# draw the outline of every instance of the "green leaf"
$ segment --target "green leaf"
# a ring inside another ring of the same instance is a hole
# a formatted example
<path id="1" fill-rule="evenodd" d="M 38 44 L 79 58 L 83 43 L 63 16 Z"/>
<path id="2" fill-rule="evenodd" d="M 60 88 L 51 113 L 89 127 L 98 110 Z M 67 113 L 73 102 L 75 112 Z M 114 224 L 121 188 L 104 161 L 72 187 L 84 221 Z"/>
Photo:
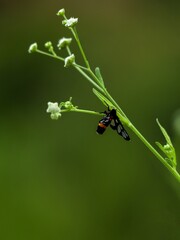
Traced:
<path id="1" fill-rule="evenodd" d="M 160 120 L 156 119 L 157 124 L 159 125 L 160 129 L 166 140 L 169 145 L 173 146 L 169 136 L 166 131 L 159 122 L 159 121 Z"/>
<path id="2" fill-rule="evenodd" d="M 101 74 L 100 71 L 99 67 L 96 67 L 95 69 L 95 73 L 97 77 L 98 78 L 100 83 L 104 86 L 104 82 Z"/>
<path id="3" fill-rule="evenodd" d="M 165 159 L 172 167 L 176 169 L 177 162 L 176 161 L 176 155 L 175 150 L 173 146 L 170 138 L 166 131 L 159 122 L 157 118 L 156 120 L 158 125 L 164 137 L 165 137 L 166 143 L 164 146 L 158 142 L 156 142 L 156 144 L 168 158 L 165 158 Z"/>

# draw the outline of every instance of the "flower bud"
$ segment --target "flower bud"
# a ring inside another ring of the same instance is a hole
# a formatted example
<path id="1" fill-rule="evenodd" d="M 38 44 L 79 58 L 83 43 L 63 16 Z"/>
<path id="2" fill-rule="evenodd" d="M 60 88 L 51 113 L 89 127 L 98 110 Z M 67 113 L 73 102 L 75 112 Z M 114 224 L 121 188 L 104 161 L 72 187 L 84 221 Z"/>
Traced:
<path id="1" fill-rule="evenodd" d="M 44 46 L 48 49 L 49 52 L 53 53 L 54 49 L 51 41 L 47 41 L 49 42 L 46 42 Z"/>
<path id="2" fill-rule="evenodd" d="M 34 44 L 31 44 L 28 50 L 29 53 L 32 53 L 37 51 L 38 47 L 37 43 L 32 43 Z"/>
<path id="3" fill-rule="evenodd" d="M 52 47 L 52 43 L 53 42 L 49 41 L 45 43 L 44 46 L 49 49 L 50 48 Z"/>
<path id="4" fill-rule="evenodd" d="M 74 107 L 71 101 L 66 101 L 64 104 L 64 106 L 65 108 L 70 110 L 71 109 Z"/>
<path id="5" fill-rule="evenodd" d="M 65 9 L 64 8 L 60 9 L 57 13 L 57 16 L 64 16 L 65 14 Z"/>
<path id="6" fill-rule="evenodd" d="M 60 49 L 64 47 L 69 46 L 72 40 L 72 38 L 64 38 L 64 37 L 60 39 L 57 45 L 58 48 Z"/>
<path id="7" fill-rule="evenodd" d="M 75 56 L 76 55 L 72 54 L 71 55 L 65 58 L 64 63 L 64 67 L 68 67 L 74 63 L 75 61 Z"/>

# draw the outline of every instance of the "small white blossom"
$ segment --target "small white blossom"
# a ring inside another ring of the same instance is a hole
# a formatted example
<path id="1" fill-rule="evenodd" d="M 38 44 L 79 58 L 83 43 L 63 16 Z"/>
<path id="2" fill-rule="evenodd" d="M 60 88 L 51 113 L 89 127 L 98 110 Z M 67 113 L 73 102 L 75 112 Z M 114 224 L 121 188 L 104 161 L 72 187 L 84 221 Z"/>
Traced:
<path id="1" fill-rule="evenodd" d="M 72 54 L 71 55 L 65 58 L 64 63 L 64 67 L 68 67 L 74 63 L 75 61 L 75 56 L 76 55 Z"/>
<path id="2" fill-rule="evenodd" d="M 60 49 L 64 47 L 69 46 L 72 40 L 72 38 L 66 38 L 64 37 L 60 39 L 57 45 L 58 48 Z"/>
<path id="3" fill-rule="evenodd" d="M 71 17 L 71 18 L 63 21 L 63 23 L 65 26 L 66 27 L 72 27 L 77 24 L 78 20 L 78 18 Z"/>
<path id="4" fill-rule="evenodd" d="M 56 120 L 61 116 L 60 110 L 61 111 L 59 107 L 57 102 L 53 103 L 52 102 L 48 102 L 48 107 L 46 111 L 48 112 L 46 113 L 51 113 L 51 119 Z"/>
<path id="5" fill-rule="evenodd" d="M 58 16 L 64 16 L 65 12 L 65 9 L 63 8 L 64 9 L 60 9 L 57 13 Z"/>
<path id="6" fill-rule="evenodd" d="M 28 50 L 29 53 L 32 53 L 37 51 L 38 47 L 37 43 L 32 43 L 34 44 L 31 44 Z"/>

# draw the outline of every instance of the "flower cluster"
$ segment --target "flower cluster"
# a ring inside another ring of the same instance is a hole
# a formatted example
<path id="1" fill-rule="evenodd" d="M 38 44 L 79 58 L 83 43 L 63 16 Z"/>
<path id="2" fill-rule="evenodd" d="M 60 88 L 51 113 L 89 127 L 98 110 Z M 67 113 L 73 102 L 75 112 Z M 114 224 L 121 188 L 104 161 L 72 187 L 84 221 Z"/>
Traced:
<path id="1" fill-rule="evenodd" d="M 51 113 L 50 114 L 51 119 L 55 120 L 59 119 L 60 116 L 61 118 L 61 113 L 64 112 L 75 110 L 79 107 L 73 105 L 72 102 L 72 97 L 69 97 L 71 98 L 67 101 L 65 102 L 61 102 L 58 106 L 58 103 L 56 102 L 52 103 L 54 102 L 48 102 L 48 107 L 46 111 L 47 113 Z"/>
<path id="2" fill-rule="evenodd" d="M 78 18 L 71 17 L 70 19 L 66 19 L 61 22 L 66 26 L 64 27 L 74 27 L 78 22 Z"/>
<path id="3" fill-rule="evenodd" d="M 72 40 L 72 38 L 70 38 L 62 37 L 58 42 L 57 46 L 60 51 L 62 48 L 66 48 L 67 52 L 68 52 L 68 56 L 64 58 L 62 57 L 58 57 L 54 50 L 54 49 L 53 45 L 51 41 L 46 42 L 44 45 L 48 50 L 51 54 L 50 56 L 56 57 L 63 61 L 64 61 L 64 67 L 68 67 L 74 64 L 75 62 L 75 55 L 71 53 L 69 46 L 71 44 Z M 60 9 L 57 14 L 59 16 L 65 17 L 63 18 L 65 19 L 61 22 L 63 23 L 65 27 L 71 28 L 75 26 L 77 24 L 78 20 L 78 18 L 70 17 L 72 18 L 67 19 L 65 15 L 65 9 Z M 47 55 L 45 52 L 38 50 L 38 46 L 37 43 L 32 43 L 34 44 L 31 44 L 28 50 L 29 53 L 38 52 L 36 51 L 43 53 Z"/>

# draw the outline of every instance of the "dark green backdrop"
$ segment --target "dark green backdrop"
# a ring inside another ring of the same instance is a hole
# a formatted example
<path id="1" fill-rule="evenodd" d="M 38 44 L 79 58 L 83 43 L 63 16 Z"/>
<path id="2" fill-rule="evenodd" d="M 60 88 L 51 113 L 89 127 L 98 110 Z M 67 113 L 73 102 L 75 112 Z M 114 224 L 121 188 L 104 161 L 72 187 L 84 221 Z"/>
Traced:
<path id="1" fill-rule="evenodd" d="M 99 118 L 95 116 L 67 113 L 58 121 L 51 121 L 46 111 L 48 101 L 65 101 L 72 95 L 74 104 L 82 108 L 104 112 L 104 107 L 92 93 L 90 84 L 72 69 L 64 69 L 62 63 L 37 54 L 29 55 L 27 51 L 30 44 L 37 41 L 42 48 L 45 41 L 51 40 L 56 45 L 59 38 L 65 36 L 70 37 L 70 33 L 61 26 L 61 20 L 55 14 L 62 7 L 66 8 L 67 16 L 79 17 L 78 29 L 85 51 L 93 67 L 99 66 L 109 90 L 137 128 L 153 143 L 157 140 L 164 141 L 155 121 L 156 116 L 168 131 L 175 145 L 180 165 L 180 138 L 173 129 L 173 114 L 180 106 L 179 90 L 180 82 L 180 1 L 127 1 L 123 0 L 99 1 L 26 1 L 4 1 L 0 2 L 0 27 L 1 31 L 0 44 L 0 98 L 1 106 L 0 129 L 0 236 L 1 240 L 47 240 L 51 239 L 70 240 L 160 240 L 180 240 L 180 186 L 173 177 L 130 131 L 131 142 L 126 142 L 116 134 L 108 129 L 102 137 L 95 134 Z"/>

